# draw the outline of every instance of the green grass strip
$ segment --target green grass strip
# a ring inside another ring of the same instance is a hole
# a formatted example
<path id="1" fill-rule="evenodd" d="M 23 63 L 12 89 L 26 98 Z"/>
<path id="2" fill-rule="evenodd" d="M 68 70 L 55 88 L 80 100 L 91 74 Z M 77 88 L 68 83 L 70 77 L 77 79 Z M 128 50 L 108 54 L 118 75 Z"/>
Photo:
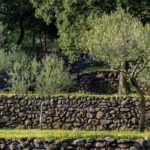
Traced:
<path id="1" fill-rule="evenodd" d="M 0 97 L 5 96 L 5 97 L 20 96 L 27 96 L 31 97 L 34 96 L 32 97 L 37 96 L 50 96 L 59 97 L 57 96 L 66 97 L 70 96 L 73 97 L 100 97 L 104 98 L 115 97 L 138 97 L 140 96 L 135 93 L 131 93 L 124 95 L 126 94 L 120 95 L 116 93 L 117 94 L 98 94 L 85 92 L 81 92 L 65 93 L 59 93 L 51 95 L 50 94 L 44 95 L 43 95 L 36 93 L 25 93 L 27 94 L 19 93 L 21 94 L 17 93 L 1 92 L 0 93 Z M 148 100 L 150 100 L 150 95 L 145 95 L 145 98 Z"/>
<path id="2" fill-rule="evenodd" d="M 33 96 L 52 96 L 56 97 L 60 96 L 65 97 L 71 96 L 76 97 L 100 97 L 104 98 L 115 97 L 135 97 L 135 98 L 140 96 L 136 95 L 138 94 L 132 93 L 126 95 L 112 94 L 102 94 L 86 93 L 82 92 L 66 93 L 60 93 L 52 95 L 48 94 L 47 95 L 43 95 L 36 93 L 21 94 L 20 92 L 20 94 L 14 93 L 0 92 L 0 97 L 3 96 L 7 97 L 16 96 L 30 96 L 28 97 Z M 145 95 L 145 98 L 149 99 L 150 97 L 150 95 Z"/>
<path id="3" fill-rule="evenodd" d="M 89 131 L 71 130 L 43 130 L 35 129 L 31 130 L 15 129 L 1 129 L 0 132 L 0 138 L 35 138 L 45 138 L 43 139 L 50 138 L 54 138 L 58 139 L 63 138 L 80 138 L 101 137 L 105 137 L 122 138 L 128 138 L 132 139 L 141 138 L 150 138 L 150 131 L 138 132 L 140 131 L 116 131 L 118 130 L 110 131 Z"/>
<path id="4" fill-rule="evenodd" d="M 125 95 L 113 94 L 99 94 L 89 93 L 77 92 L 75 93 L 61 93 L 53 95 L 54 96 L 62 96 L 67 97 L 67 96 L 82 97 L 100 97 L 104 98 L 115 97 L 135 97 L 135 98 L 140 96 L 134 93 L 126 94 L 127 95 L 123 94 Z M 150 95 L 145 95 L 145 98 L 150 98 Z"/>

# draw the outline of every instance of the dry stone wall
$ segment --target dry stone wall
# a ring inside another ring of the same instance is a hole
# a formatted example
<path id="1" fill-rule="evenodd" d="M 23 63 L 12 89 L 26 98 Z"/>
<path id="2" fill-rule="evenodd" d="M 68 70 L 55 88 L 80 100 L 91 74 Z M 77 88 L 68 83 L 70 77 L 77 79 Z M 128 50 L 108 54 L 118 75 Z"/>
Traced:
<path id="1" fill-rule="evenodd" d="M 105 129 L 138 129 L 139 111 L 139 99 L 134 97 L 118 97 L 88 96 L 81 97 L 69 96 L 59 96 L 55 97 L 47 96 L 0 96 L 0 128 L 39 128 L 41 127 L 45 129 L 92 129 L 96 130 Z M 150 130 L 150 100 L 146 99 L 146 128 Z"/>
<path id="2" fill-rule="evenodd" d="M 77 83 L 78 83 L 75 87 L 74 91 L 82 91 L 86 92 L 101 93 L 105 93 L 109 94 L 116 93 L 118 88 L 118 73 L 116 72 L 109 71 L 111 72 L 99 72 L 87 73 L 79 75 L 78 78 Z"/>
<path id="3" fill-rule="evenodd" d="M 108 71 L 104 71 L 102 72 L 98 72 L 88 73 L 82 74 L 78 76 L 78 83 L 72 91 L 80 91 L 97 93 L 108 94 L 117 93 L 118 91 L 118 83 L 119 77 L 117 72 Z M 149 95 L 150 93 L 150 85 L 144 82 L 139 82 L 139 84 L 141 88 L 146 95 Z M 132 93 L 136 92 L 135 91 L 129 84 L 128 86 L 128 90 Z"/>
<path id="4" fill-rule="evenodd" d="M 83 138 L 77 139 L 73 139 L 69 138 L 63 139 L 22 139 L 0 139 L 0 149 L 3 150 L 21 150 L 25 149 L 34 150 L 149 150 L 150 148 L 150 140 L 138 139 L 116 139 L 108 137 L 104 138 L 91 138 L 81 139 Z"/>

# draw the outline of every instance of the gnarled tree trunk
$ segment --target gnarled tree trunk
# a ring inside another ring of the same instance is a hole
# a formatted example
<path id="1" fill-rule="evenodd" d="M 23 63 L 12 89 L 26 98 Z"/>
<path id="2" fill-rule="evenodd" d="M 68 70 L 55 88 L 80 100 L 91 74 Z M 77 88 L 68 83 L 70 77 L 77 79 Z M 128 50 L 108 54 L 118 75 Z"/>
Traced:
<path id="1" fill-rule="evenodd" d="M 25 33 L 23 23 L 23 18 L 21 18 L 19 23 L 20 29 L 20 33 L 17 43 L 17 45 L 20 45 L 22 42 L 24 38 Z"/>
<path id="2" fill-rule="evenodd" d="M 145 127 L 145 99 L 143 91 L 141 90 L 136 80 L 137 79 L 131 78 L 130 80 L 132 85 L 135 89 L 140 98 L 139 113 L 140 113 L 139 116 L 140 114 L 139 119 L 139 129 L 140 131 L 144 131 Z"/>
<path id="3" fill-rule="evenodd" d="M 128 93 L 127 81 L 126 72 L 128 68 L 127 62 L 124 62 L 122 65 L 122 69 L 119 74 L 119 79 L 118 92 L 119 95 L 126 94 Z"/>
<path id="4" fill-rule="evenodd" d="M 118 91 L 119 95 L 126 94 L 127 94 L 127 87 L 126 76 L 124 72 L 120 72 L 119 77 L 119 82 Z"/>

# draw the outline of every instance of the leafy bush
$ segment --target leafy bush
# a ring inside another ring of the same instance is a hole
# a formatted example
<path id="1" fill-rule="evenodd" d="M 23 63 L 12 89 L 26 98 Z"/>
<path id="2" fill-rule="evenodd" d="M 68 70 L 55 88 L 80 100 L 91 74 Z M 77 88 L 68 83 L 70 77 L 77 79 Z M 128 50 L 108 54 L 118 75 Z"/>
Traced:
<path id="1" fill-rule="evenodd" d="M 4 49 L 0 49 L 0 70 L 1 72 L 5 72 L 9 75 L 9 79 L 8 84 L 9 85 L 8 90 L 12 92 L 24 94 L 29 92 L 30 91 L 34 91 L 41 94 L 53 94 L 59 92 L 64 89 L 68 87 L 72 84 L 72 78 L 67 70 L 65 69 L 64 64 L 62 60 L 59 60 L 59 58 L 53 55 L 52 56 L 48 56 L 44 59 L 41 62 L 36 60 L 36 58 L 34 58 L 18 50 L 14 52 L 10 51 L 6 53 Z"/>
<path id="2" fill-rule="evenodd" d="M 0 49 L 0 71 L 6 71 L 11 67 L 11 63 L 9 55 L 9 53 L 6 53 L 4 49 Z"/>
<path id="3" fill-rule="evenodd" d="M 57 93 L 64 89 L 72 84 L 72 79 L 68 71 L 64 68 L 64 64 L 62 60 L 59 60 L 56 56 L 52 55 L 54 56 L 48 56 L 44 59 L 42 61 L 40 68 L 41 68 L 39 74 L 36 79 L 36 91 L 41 94 L 52 94 Z"/>
<path id="4" fill-rule="evenodd" d="M 31 72 L 30 68 L 29 59 L 26 55 L 27 54 L 21 53 L 19 54 L 13 53 L 11 58 L 13 63 L 12 67 L 9 72 L 10 78 L 9 84 L 10 84 L 9 90 L 12 91 L 16 93 L 26 93 L 28 91 L 30 84 L 30 70 Z"/>

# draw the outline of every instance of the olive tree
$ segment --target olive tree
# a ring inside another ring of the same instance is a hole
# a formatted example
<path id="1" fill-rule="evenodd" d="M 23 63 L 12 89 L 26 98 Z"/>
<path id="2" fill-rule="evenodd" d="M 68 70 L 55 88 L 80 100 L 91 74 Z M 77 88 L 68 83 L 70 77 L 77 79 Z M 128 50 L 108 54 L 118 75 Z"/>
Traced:
<path id="1" fill-rule="evenodd" d="M 99 16 L 95 14 L 90 16 L 88 20 L 89 28 L 83 27 L 83 33 L 80 38 L 81 42 L 80 41 L 79 47 L 90 54 L 93 57 L 98 60 L 103 60 L 109 62 L 112 68 L 120 72 L 119 93 L 126 93 L 125 86 L 124 88 L 124 83 L 128 80 L 135 89 L 139 95 L 141 100 L 140 103 L 140 118 L 139 127 L 142 131 L 144 127 L 144 118 L 145 104 L 144 99 L 145 101 L 144 95 L 139 86 L 137 81 L 140 77 L 145 78 L 149 74 L 144 71 L 149 67 L 150 61 L 150 43 L 149 45 L 150 37 L 150 29 L 149 25 L 142 26 L 142 23 L 135 18 L 130 15 L 126 13 L 121 9 L 119 9 L 110 15 L 103 14 L 103 16 Z"/>

